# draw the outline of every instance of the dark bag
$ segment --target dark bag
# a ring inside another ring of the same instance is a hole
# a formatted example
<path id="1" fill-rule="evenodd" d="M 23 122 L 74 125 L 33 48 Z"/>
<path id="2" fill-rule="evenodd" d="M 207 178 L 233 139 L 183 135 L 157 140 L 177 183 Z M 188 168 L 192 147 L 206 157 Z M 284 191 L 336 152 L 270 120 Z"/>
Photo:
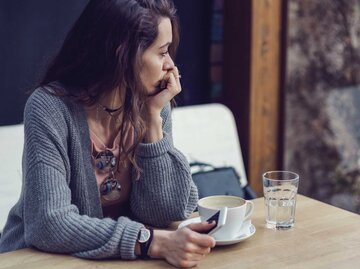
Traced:
<path id="1" fill-rule="evenodd" d="M 215 195 L 228 195 L 237 196 L 241 197 L 245 199 L 252 199 L 256 198 L 255 192 L 251 189 L 249 185 L 241 187 L 240 182 L 240 177 L 236 171 L 233 167 L 222 167 L 216 168 L 209 164 L 199 162 L 190 163 L 191 168 L 196 167 L 201 171 L 193 173 L 192 176 L 194 182 L 198 188 L 199 198 Z"/>

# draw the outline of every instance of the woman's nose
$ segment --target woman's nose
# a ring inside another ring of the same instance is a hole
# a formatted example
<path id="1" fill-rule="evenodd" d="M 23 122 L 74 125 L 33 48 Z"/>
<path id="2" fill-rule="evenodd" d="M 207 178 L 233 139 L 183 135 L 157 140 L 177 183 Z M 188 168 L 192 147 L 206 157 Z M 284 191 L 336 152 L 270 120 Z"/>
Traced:
<path id="1" fill-rule="evenodd" d="M 169 70 L 173 69 L 175 65 L 170 55 L 167 55 L 166 62 L 165 60 L 164 66 L 164 70 Z"/>

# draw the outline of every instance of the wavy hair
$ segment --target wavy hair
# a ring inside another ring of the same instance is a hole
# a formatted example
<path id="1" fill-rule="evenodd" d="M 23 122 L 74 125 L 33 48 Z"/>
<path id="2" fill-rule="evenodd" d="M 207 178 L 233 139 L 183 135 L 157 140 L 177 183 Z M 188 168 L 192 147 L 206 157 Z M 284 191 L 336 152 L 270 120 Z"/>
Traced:
<path id="1" fill-rule="evenodd" d="M 134 143 L 129 149 L 125 147 L 123 139 L 119 142 L 122 155 L 121 161 L 128 159 L 136 170 L 139 179 L 141 170 L 136 161 L 136 148 L 144 138 L 146 130 L 145 119 L 142 113 L 145 105 L 146 95 L 144 88 L 139 76 L 142 54 L 155 40 L 158 34 L 158 26 L 161 18 L 165 17 L 170 19 L 172 26 L 173 41 L 169 48 L 169 55 L 174 59 L 179 41 L 179 26 L 175 8 L 172 0 L 90 0 L 84 10 L 67 35 L 61 48 L 47 70 L 39 86 L 46 90 L 46 85 L 54 81 L 58 81 L 66 87 L 52 87 L 52 94 L 69 98 L 78 103 L 89 106 L 97 103 L 104 96 L 118 88 L 126 91 L 123 107 L 123 120 L 120 127 L 121 137 L 122 139 L 126 131 L 127 122 L 133 126 L 135 134 Z"/>

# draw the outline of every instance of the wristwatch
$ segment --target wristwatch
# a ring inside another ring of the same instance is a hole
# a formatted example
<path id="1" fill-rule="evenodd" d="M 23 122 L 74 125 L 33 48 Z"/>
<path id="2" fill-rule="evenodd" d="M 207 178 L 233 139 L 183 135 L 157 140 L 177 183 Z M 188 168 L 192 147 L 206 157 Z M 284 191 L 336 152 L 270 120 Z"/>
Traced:
<path id="1" fill-rule="evenodd" d="M 140 246 L 140 254 L 139 258 L 144 259 L 149 259 L 150 257 L 148 254 L 148 252 L 150 245 L 152 241 L 153 235 L 153 229 L 151 228 L 142 227 L 139 232 L 137 240 L 139 242 Z"/>

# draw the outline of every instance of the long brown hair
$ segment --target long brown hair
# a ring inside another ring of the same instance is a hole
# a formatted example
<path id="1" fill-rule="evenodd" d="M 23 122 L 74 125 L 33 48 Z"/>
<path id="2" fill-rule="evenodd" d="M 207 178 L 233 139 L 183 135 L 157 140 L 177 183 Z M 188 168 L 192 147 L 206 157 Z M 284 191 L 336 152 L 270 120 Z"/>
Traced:
<path id="1" fill-rule="evenodd" d="M 47 70 L 39 86 L 45 86 L 52 81 L 58 81 L 66 87 L 52 87 L 52 94 L 69 98 L 74 101 L 83 105 L 90 106 L 99 102 L 100 98 L 118 88 L 126 91 L 123 110 L 123 120 L 120 127 L 121 137 L 123 138 L 126 131 L 126 124 L 129 123 L 133 126 L 135 133 L 134 143 L 130 148 L 126 148 L 121 138 L 120 147 L 123 156 L 122 160 L 128 159 L 135 168 L 139 179 L 141 170 L 136 161 L 135 155 L 136 149 L 145 136 L 146 129 L 145 120 L 142 112 L 144 108 L 146 97 L 139 75 L 142 54 L 155 40 L 158 34 L 158 25 L 161 17 L 169 18 L 172 24 L 173 41 L 169 48 L 170 57 L 174 58 L 179 41 L 179 26 L 175 8 L 172 0 L 90 0 L 84 10 L 67 35 L 60 50 Z"/>

